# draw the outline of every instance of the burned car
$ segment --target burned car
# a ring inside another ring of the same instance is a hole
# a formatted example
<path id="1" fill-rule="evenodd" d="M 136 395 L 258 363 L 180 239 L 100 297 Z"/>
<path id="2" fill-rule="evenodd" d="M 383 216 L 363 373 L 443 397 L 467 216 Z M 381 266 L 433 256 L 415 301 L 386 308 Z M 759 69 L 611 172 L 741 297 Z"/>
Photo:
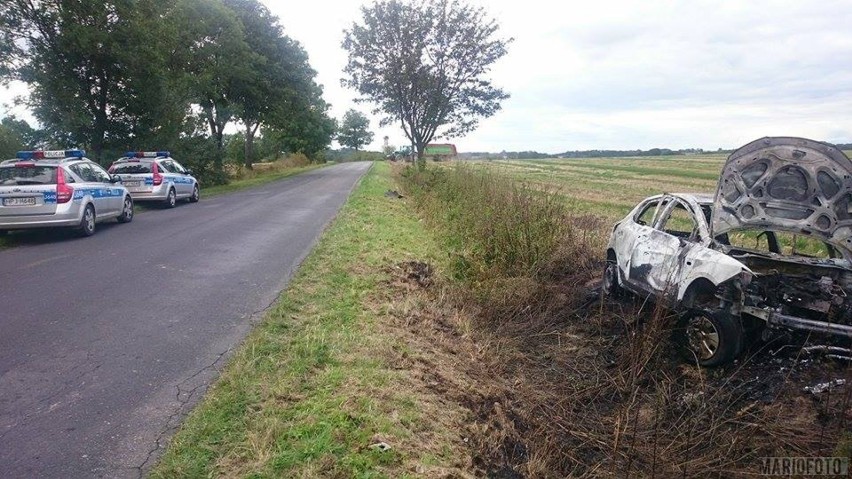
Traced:
<path id="1" fill-rule="evenodd" d="M 645 199 L 613 228 L 607 251 L 607 262 L 602 287 L 605 294 L 617 294 L 625 290 L 660 301 L 679 312 L 680 324 L 676 330 L 686 351 L 701 366 L 717 366 L 733 361 L 744 349 L 747 337 L 771 337 L 774 331 L 803 330 L 852 338 L 852 161 L 832 145 L 800 138 L 774 137 L 756 140 L 731 153 L 723 168 L 715 195 L 689 194 L 664 194 Z"/>

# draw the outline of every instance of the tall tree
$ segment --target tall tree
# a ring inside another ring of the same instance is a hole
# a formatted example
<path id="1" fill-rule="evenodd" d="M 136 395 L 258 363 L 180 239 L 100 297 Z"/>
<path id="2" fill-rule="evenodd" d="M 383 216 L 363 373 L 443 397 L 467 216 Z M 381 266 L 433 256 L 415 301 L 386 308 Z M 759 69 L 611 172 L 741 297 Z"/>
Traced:
<path id="1" fill-rule="evenodd" d="M 427 0 L 416 2 L 384 0 L 362 8 L 362 23 L 355 23 L 346 31 L 342 46 L 348 53 L 348 61 L 342 83 L 358 91 L 361 96 L 360 101 L 370 101 L 376 105 L 375 113 L 383 115 L 381 125 L 386 126 L 398 121 L 417 154 L 422 168 L 424 147 L 436 136 L 455 137 L 463 135 L 477 128 L 479 119 L 491 116 L 500 109 L 500 102 L 509 97 L 504 91 L 493 86 L 486 76 L 495 62 L 507 53 L 506 47 L 512 39 L 495 38 L 499 25 L 487 16 L 484 9 L 455 0 Z"/>
<path id="2" fill-rule="evenodd" d="M 316 159 L 319 153 L 329 145 L 337 127 L 337 122 L 328 115 L 328 106 L 324 101 L 320 100 L 310 108 L 297 110 L 295 114 L 275 123 L 275 125 L 264 129 L 264 139 L 274 144 L 276 149 L 294 153 L 303 153 L 312 159 Z"/>
<path id="3" fill-rule="evenodd" d="M 369 120 L 364 114 L 353 109 L 350 109 L 345 113 L 337 134 L 337 141 L 343 146 L 358 150 L 362 147 L 372 142 L 374 135 L 369 129 Z"/>
<path id="4" fill-rule="evenodd" d="M 156 102 L 158 97 L 150 94 L 139 80 L 164 74 L 153 61 L 157 36 L 153 29 L 159 24 L 153 21 L 158 10 L 157 0 L 113 0 L 101 2 L 74 2 L 59 0 L 8 0 L 0 9 L 4 21 L 0 27 L 0 49 L 6 54 L 1 60 L 0 74 L 27 82 L 30 88 L 29 106 L 48 132 L 56 139 L 86 146 L 96 159 L 101 159 L 105 149 L 117 142 L 123 142 L 130 135 L 134 116 L 132 110 L 143 102 Z"/>
<path id="5" fill-rule="evenodd" d="M 235 101 L 237 105 L 236 114 L 245 128 L 245 165 L 251 168 L 255 135 L 262 124 L 280 129 L 290 123 L 287 119 L 320 106 L 322 90 L 315 82 L 316 73 L 310 66 L 307 53 L 298 42 L 284 34 L 276 16 L 257 0 L 225 0 L 225 4 L 233 10 L 242 24 L 248 46 L 257 57 L 257 61 L 247 78 L 237 86 Z"/>
<path id="6" fill-rule="evenodd" d="M 250 81 L 254 70 L 262 60 L 246 43 L 244 30 L 236 14 L 220 0 L 180 0 L 175 11 L 176 23 L 174 49 L 170 54 L 175 70 L 184 74 L 190 101 L 200 109 L 215 144 L 214 169 L 221 174 L 224 149 L 223 137 L 226 126 L 233 121 L 238 111 L 238 91 L 243 83 Z"/>

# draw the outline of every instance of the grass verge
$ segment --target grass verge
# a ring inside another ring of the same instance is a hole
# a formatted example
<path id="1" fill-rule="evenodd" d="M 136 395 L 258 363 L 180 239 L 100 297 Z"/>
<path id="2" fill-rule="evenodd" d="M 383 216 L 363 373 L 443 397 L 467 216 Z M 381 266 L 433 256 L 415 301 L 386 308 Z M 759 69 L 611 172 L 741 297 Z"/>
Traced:
<path id="1" fill-rule="evenodd" d="M 240 347 L 222 373 L 173 438 L 151 477 L 377 477 L 438 476 L 455 471 L 461 476 L 469 465 L 462 441 L 451 425 L 460 413 L 451 405 L 442 404 L 435 396 L 410 387 L 419 381 L 407 366 L 412 351 L 404 338 L 394 333 L 395 283 L 406 283 L 411 274 L 401 274 L 400 264 L 421 264 L 414 260 L 433 261 L 439 251 L 410 213 L 404 201 L 383 196 L 392 185 L 387 164 L 377 163 L 362 181 L 312 253 L 306 259 L 279 300 Z"/>
<path id="2" fill-rule="evenodd" d="M 203 189 L 203 195 L 209 197 L 262 185 L 326 166 L 326 164 L 312 164 L 305 166 L 267 169 L 263 170 L 259 169 L 255 172 L 244 172 L 240 177 L 232 179 L 228 184 L 208 187 Z"/>

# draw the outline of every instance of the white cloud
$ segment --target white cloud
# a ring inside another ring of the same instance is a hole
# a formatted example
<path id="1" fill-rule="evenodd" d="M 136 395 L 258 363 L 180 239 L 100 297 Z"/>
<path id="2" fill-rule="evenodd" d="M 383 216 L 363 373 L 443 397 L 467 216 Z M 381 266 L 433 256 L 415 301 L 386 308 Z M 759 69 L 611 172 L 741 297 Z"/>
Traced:
<path id="1" fill-rule="evenodd" d="M 852 0 L 825 0 L 819 3 L 787 0 L 754 1 L 668 0 L 619 1 L 498 1 L 474 0 L 500 22 L 502 35 L 514 37 L 507 56 L 494 66 L 491 78 L 513 96 L 496 116 L 483 121 L 479 129 L 466 137 L 452 140 L 463 151 L 535 150 L 550 152 L 589 148 L 736 147 L 763 135 L 791 135 L 838 142 L 852 142 L 852 8 Z M 343 30 L 359 19 L 362 2 L 350 0 L 319 0 L 296 2 L 264 0 L 292 37 L 300 41 L 307 50 L 336 118 L 352 107 L 367 112 L 371 105 L 354 105 L 355 92 L 339 86 L 347 56 L 340 46 Z M 377 149 L 386 134 L 396 146 L 405 143 L 399 128 L 379 128 L 373 119 Z"/>

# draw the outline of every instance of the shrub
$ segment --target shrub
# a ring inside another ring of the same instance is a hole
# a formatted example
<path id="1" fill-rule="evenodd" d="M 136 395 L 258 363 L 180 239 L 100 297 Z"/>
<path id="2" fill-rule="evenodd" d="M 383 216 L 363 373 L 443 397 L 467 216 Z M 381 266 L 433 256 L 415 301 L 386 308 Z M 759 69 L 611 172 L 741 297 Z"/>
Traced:
<path id="1" fill-rule="evenodd" d="M 421 213 L 445 232 L 452 246 L 456 277 L 478 280 L 521 277 L 536 277 L 569 266 L 564 259 L 570 258 L 571 266 L 584 268 L 590 265 L 599 254 L 599 223 L 592 218 L 572 215 L 560 196 L 553 191 L 538 189 L 527 183 L 520 183 L 484 168 L 458 165 L 448 168 L 431 168 L 422 172 L 409 166 L 402 173 L 404 188 L 415 197 Z"/>

